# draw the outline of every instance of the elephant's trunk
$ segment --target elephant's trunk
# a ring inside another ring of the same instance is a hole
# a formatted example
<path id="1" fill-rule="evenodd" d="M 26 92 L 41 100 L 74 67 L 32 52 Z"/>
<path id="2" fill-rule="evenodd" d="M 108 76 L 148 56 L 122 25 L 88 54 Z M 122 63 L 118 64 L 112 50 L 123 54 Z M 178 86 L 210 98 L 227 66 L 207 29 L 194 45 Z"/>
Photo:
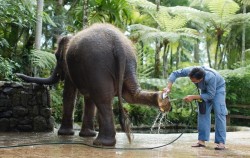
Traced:
<path id="1" fill-rule="evenodd" d="M 58 70 L 58 66 L 57 65 L 53 72 L 51 76 L 47 78 L 31 77 L 20 73 L 16 73 L 17 76 L 26 82 L 33 83 L 41 84 L 50 85 L 58 83 L 60 79 L 60 75 L 61 76 Z"/>

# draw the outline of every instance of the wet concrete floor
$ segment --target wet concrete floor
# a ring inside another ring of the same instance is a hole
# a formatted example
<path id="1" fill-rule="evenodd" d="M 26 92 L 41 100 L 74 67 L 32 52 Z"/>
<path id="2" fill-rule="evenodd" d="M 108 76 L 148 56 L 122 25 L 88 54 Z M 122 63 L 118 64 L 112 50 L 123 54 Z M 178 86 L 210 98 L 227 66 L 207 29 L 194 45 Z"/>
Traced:
<path id="1" fill-rule="evenodd" d="M 56 131 L 51 133 L 0 133 L 0 158 L 99 158 L 97 157 L 108 158 L 163 158 L 168 157 L 173 158 L 204 157 L 233 157 L 231 158 L 239 157 L 241 158 L 246 157 L 250 157 L 250 130 L 242 130 L 244 131 L 230 132 L 227 133 L 227 139 L 226 150 L 219 151 L 214 150 L 215 144 L 213 143 L 214 139 L 214 133 L 211 133 L 211 140 L 207 143 L 207 147 L 203 148 L 192 148 L 191 145 L 197 142 L 197 133 L 185 133 L 177 140 L 173 143 L 166 146 L 163 146 L 175 139 L 181 134 L 133 134 L 133 140 L 132 144 L 129 144 L 124 133 L 117 133 L 116 137 L 117 139 L 116 149 L 105 149 L 92 147 L 87 145 L 92 145 L 93 138 L 83 138 L 78 136 L 78 132 L 73 136 L 57 136 Z M 77 143 L 75 144 L 64 144 L 66 143 Z M 17 146 L 19 145 L 25 145 L 23 146 Z"/>

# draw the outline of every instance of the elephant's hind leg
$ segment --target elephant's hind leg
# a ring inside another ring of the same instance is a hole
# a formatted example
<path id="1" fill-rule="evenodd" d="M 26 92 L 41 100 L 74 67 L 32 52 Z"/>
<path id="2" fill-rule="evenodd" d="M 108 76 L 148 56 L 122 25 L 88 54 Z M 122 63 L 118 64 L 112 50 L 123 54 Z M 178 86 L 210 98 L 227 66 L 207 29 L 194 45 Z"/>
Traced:
<path id="1" fill-rule="evenodd" d="M 63 95 L 63 114 L 61 126 L 59 130 L 58 131 L 58 135 L 74 135 L 73 124 L 73 112 L 75 104 L 77 94 L 77 90 L 70 80 L 69 78 L 65 78 L 65 81 Z"/>
<path id="2" fill-rule="evenodd" d="M 90 97 L 88 97 L 84 96 L 84 100 L 85 104 L 84 107 L 85 107 L 82 126 L 81 130 L 79 134 L 79 136 L 84 137 L 94 137 L 96 136 L 96 132 L 94 130 L 94 121 L 95 109 L 95 105 L 93 101 L 92 101 Z"/>
<path id="3" fill-rule="evenodd" d="M 105 111 L 103 108 L 102 109 L 98 109 L 98 115 L 97 117 L 99 125 L 99 131 L 98 135 L 94 141 L 93 142 L 94 145 L 101 146 L 114 146 L 116 143 L 116 139 L 115 137 L 116 133 L 114 125 L 113 115 L 111 103 L 107 104 L 99 104 L 100 108 L 101 107 L 105 107 Z"/>

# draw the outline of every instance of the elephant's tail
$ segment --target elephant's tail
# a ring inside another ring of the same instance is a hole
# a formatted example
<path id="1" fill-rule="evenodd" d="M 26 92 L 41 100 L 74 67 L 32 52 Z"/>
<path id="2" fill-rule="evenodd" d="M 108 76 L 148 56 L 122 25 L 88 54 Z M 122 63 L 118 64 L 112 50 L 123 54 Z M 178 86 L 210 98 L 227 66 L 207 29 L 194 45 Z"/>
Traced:
<path id="1" fill-rule="evenodd" d="M 119 114 L 119 120 L 122 130 L 126 133 L 129 143 L 131 143 L 131 133 L 130 124 L 131 124 L 128 116 L 123 107 L 122 102 L 122 90 L 124 78 L 125 70 L 126 61 L 126 57 L 124 53 L 126 51 L 122 51 L 120 49 L 117 49 L 116 48 L 115 53 L 116 58 L 118 61 L 118 80 L 118 96 Z M 119 50 L 121 51 L 117 51 Z"/>
<path id="2" fill-rule="evenodd" d="M 130 144 L 132 140 L 131 139 L 131 133 L 130 124 L 131 124 L 129 119 L 128 116 L 124 110 L 124 109 L 119 107 L 119 121 L 122 129 L 126 134 L 129 142 Z"/>
<path id="3" fill-rule="evenodd" d="M 131 143 L 131 133 L 130 124 L 131 124 L 128 116 L 123 107 L 122 102 L 122 86 L 123 82 L 121 83 L 119 83 L 118 96 L 119 113 L 119 120 L 122 130 L 126 133 L 129 143 Z"/>

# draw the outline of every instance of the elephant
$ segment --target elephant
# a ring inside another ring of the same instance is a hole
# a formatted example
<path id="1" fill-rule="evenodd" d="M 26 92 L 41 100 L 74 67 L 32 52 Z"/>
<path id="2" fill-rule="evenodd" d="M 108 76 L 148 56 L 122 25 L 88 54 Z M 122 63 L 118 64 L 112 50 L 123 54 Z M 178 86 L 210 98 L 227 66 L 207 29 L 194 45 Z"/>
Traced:
<path id="1" fill-rule="evenodd" d="M 78 92 L 84 96 L 84 108 L 83 120 L 79 136 L 84 137 L 96 137 L 93 142 L 94 145 L 103 146 L 114 146 L 116 143 L 116 131 L 113 118 L 112 103 L 114 97 L 118 97 L 120 122 L 122 130 L 127 134 L 129 142 L 131 141 L 130 134 L 130 128 L 128 118 L 122 107 L 123 99 L 129 103 L 153 106 L 163 111 L 170 111 L 170 103 L 168 99 L 162 99 L 162 91 L 156 91 L 142 90 L 137 80 L 136 73 L 137 64 L 136 57 L 136 52 L 131 41 L 116 27 L 111 24 L 98 23 L 92 25 L 73 35 L 61 37 L 58 41 L 58 46 L 55 54 L 57 62 L 51 76 L 47 78 L 33 77 L 18 73 L 16 75 L 26 82 L 49 85 L 55 84 L 60 81 L 64 81 L 63 98 L 63 113 L 61 125 L 58 131 L 58 135 L 74 135 L 73 124 L 73 114 L 76 98 Z M 94 128 L 93 120 L 95 115 L 96 107 L 98 112 L 97 119 L 99 127 L 98 135 Z"/>

